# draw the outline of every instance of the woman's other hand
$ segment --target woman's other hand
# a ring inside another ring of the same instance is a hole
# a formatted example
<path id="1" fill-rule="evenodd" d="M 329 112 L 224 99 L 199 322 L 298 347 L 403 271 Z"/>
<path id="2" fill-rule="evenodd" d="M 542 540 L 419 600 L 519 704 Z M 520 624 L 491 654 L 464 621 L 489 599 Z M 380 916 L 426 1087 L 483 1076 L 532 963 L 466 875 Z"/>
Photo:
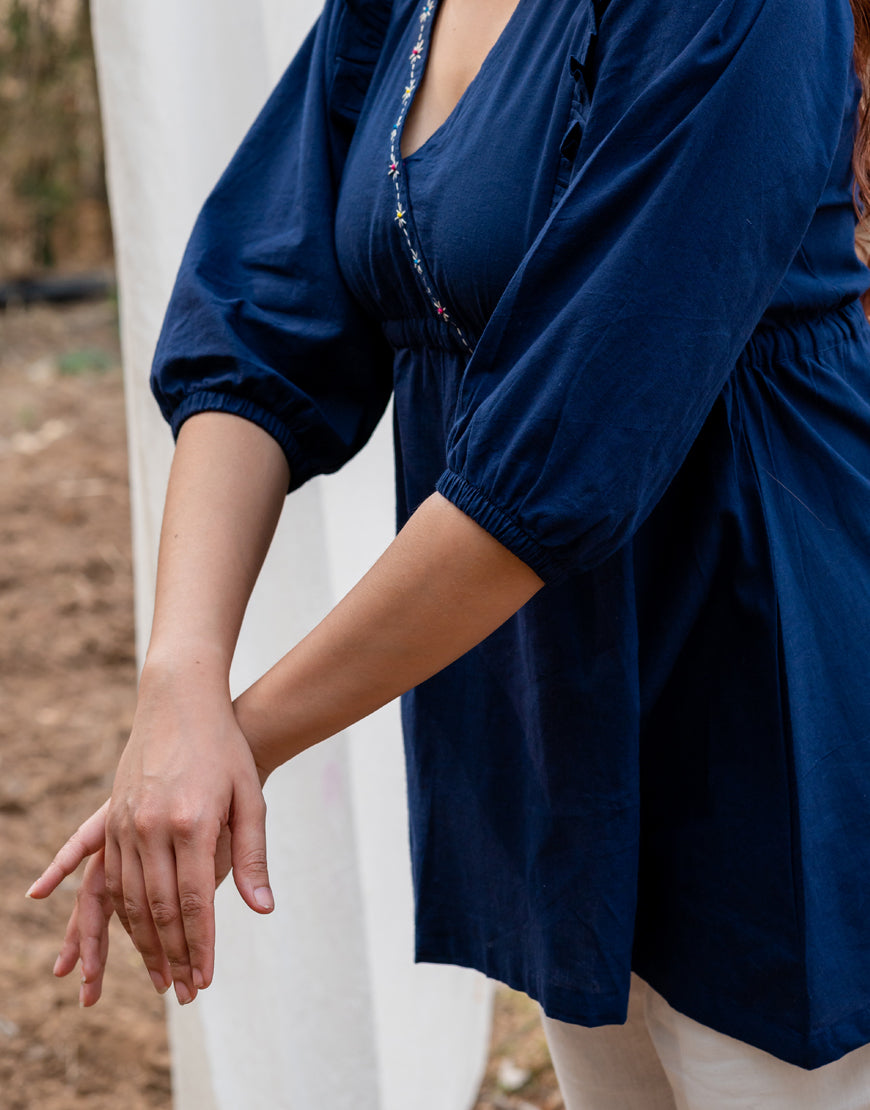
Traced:
<path id="1" fill-rule="evenodd" d="M 100 999 L 109 946 L 109 933 L 108 926 L 114 910 L 105 886 L 104 851 L 101 847 L 89 858 L 68 924 L 61 949 L 54 966 L 54 974 L 59 977 L 67 976 L 81 960 L 81 984 L 79 992 L 79 1004 L 85 1008 L 93 1005 Z M 152 971 L 152 979 L 160 993 L 165 993 L 171 982 L 167 966 L 164 973 Z"/>
<path id="2" fill-rule="evenodd" d="M 43 899 L 49 896 L 63 880 L 74 872 L 82 861 L 102 848 L 105 842 L 105 822 L 110 800 L 110 798 L 81 825 L 65 843 L 55 856 L 50 864 L 28 890 L 26 896 L 35 899 Z"/>
<path id="3" fill-rule="evenodd" d="M 92 1006 L 100 998 L 109 945 L 108 923 L 114 911 L 105 886 L 104 851 L 106 814 L 109 806 L 108 799 L 95 813 L 82 824 L 57 853 L 51 863 L 29 889 L 26 896 L 36 899 L 46 898 L 88 857 L 88 861 L 67 926 L 62 946 L 54 966 L 54 974 L 59 977 L 67 976 L 81 959 L 81 982 L 79 1001 L 82 1006 Z M 172 984 L 167 965 L 151 975 L 155 985 L 162 994 Z"/>

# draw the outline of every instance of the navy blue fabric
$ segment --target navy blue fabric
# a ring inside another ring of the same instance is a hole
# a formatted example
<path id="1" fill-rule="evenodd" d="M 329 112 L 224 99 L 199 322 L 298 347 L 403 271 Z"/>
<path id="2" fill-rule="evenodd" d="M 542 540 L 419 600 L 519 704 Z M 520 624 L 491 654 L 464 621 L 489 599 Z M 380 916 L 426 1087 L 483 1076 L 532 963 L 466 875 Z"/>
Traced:
<path id="1" fill-rule="evenodd" d="M 202 410 L 227 410 L 258 423 L 280 443 L 290 463 L 293 489 L 315 474 L 336 470 L 366 442 L 389 400 L 391 385 L 388 348 L 377 326 L 349 296 L 339 275 L 332 234 L 337 193 L 347 149 L 383 35 L 390 7 L 377 0 L 330 4 L 282 79 L 204 207 L 185 253 L 156 350 L 151 387 L 175 434 L 188 417 Z"/>
<path id="2" fill-rule="evenodd" d="M 849 0 L 608 0 L 524 0 L 444 126 L 407 159 L 400 156 L 403 125 L 424 73 L 435 0 L 332 1 L 202 212 L 180 273 L 154 364 L 154 390 L 175 429 L 193 412 L 222 408 L 261 423 L 286 449 L 295 484 L 341 465 L 365 441 L 393 388 L 399 525 L 436 488 L 538 571 L 548 586 L 484 643 L 403 698 L 419 959 L 469 965 L 531 993 L 551 1017 L 593 1025 L 623 1020 L 632 966 L 682 1012 L 784 1059 L 812 1068 L 870 1040 L 870 835 L 870 619 L 870 329 L 856 300 L 870 280 L 854 253 L 850 158 L 858 91 L 851 64 L 852 21 Z"/>

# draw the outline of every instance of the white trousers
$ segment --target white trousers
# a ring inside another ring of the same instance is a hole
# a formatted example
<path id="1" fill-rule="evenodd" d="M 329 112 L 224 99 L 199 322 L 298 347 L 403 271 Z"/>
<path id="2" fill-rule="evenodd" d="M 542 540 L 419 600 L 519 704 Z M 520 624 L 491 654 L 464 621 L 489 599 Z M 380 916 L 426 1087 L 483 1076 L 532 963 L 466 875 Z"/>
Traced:
<path id="1" fill-rule="evenodd" d="M 719 1033 L 675 1011 L 657 992 L 633 975 L 627 1023 L 589 1029 L 543 1017 L 543 1024 L 566 1110 L 870 1110 L 870 1044 L 826 1066 L 809 1071 L 781 1061 L 763 1051 Z"/>

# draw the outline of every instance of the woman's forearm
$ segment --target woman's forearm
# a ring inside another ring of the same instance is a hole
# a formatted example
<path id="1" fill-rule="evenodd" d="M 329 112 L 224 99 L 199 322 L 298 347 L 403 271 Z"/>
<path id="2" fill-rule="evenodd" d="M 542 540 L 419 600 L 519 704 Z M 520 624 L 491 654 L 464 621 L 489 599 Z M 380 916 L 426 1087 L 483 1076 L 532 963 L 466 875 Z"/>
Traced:
<path id="1" fill-rule="evenodd" d="M 268 772 L 300 751 L 355 722 L 448 665 L 487 636 L 516 611 L 543 585 L 540 577 L 447 500 L 435 494 L 421 506 L 378 562 L 334 610 L 304 639 L 236 701 L 236 716 L 260 767 Z"/>
<path id="2" fill-rule="evenodd" d="M 187 1002 L 212 980 L 214 948 L 213 890 L 231 862 L 237 889 L 253 911 L 269 912 L 273 905 L 266 864 L 265 811 L 260 787 L 267 773 L 302 750 L 349 725 L 449 664 L 497 628 L 543 585 L 538 575 L 439 494 L 426 501 L 367 575 L 305 639 L 236 701 L 235 717 L 229 702 L 226 672 L 246 602 L 277 519 L 288 476 L 283 454 L 252 425 L 203 416 L 190 421 L 180 438 L 164 521 L 155 626 L 132 733 L 121 759 L 109 803 L 71 839 L 30 892 L 43 898 L 84 856 L 104 846 L 104 854 L 88 875 L 80 918 L 73 917 L 58 967 L 60 975 L 72 969 L 87 937 L 105 935 L 105 896 L 126 924 L 158 990 L 174 982 L 179 1001 Z M 105 957 L 83 954 L 85 1004 L 96 1002 Z"/>
<path id="3" fill-rule="evenodd" d="M 252 752 L 234 717 L 229 692 L 229 669 L 245 608 L 277 523 L 289 479 L 288 465 L 278 443 L 253 423 L 225 413 L 207 412 L 193 416 L 181 428 L 169 482 L 160 541 L 154 620 L 130 737 L 119 762 L 109 802 L 67 843 L 30 893 L 43 898 L 85 855 L 97 851 L 83 884 L 86 896 L 72 920 L 56 971 L 67 974 L 81 954 L 84 975 L 82 1001 L 89 1006 L 99 998 L 109 903 L 123 920 L 159 991 L 174 983 L 179 1002 L 186 1003 L 212 980 L 214 947 L 213 891 L 231 864 L 240 894 L 255 912 L 268 913 L 274 905 L 266 865 L 264 801 Z"/>
<path id="4" fill-rule="evenodd" d="M 285 456 L 273 438 L 251 422 L 226 413 L 207 412 L 191 417 L 181 429 L 171 471 L 161 532 L 154 618 L 144 675 L 197 668 L 226 680 L 246 605 L 275 529 L 287 489 L 289 474 Z"/>

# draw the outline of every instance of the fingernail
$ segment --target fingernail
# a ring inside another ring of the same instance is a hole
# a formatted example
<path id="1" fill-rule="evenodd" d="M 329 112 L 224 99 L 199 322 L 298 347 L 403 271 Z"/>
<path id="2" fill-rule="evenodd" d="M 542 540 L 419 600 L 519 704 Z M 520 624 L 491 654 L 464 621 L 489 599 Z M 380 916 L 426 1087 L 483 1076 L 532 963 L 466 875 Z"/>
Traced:
<path id="1" fill-rule="evenodd" d="M 59 973 L 58 969 L 61 961 L 60 954 L 56 960 L 53 969 L 52 974 L 58 977 Z"/>
<path id="2" fill-rule="evenodd" d="M 271 891 L 269 887 L 262 887 L 255 889 L 254 894 L 255 900 L 260 907 L 265 910 L 270 911 L 274 909 L 274 899 Z"/>
<path id="3" fill-rule="evenodd" d="M 33 898 L 33 892 L 37 885 L 38 881 L 39 880 L 35 880 L 31 885 L 26 892 L 25 897 L 29 898 Z"/>
<path id="4" fill-rule="evenodd" d="M 199 989 L 203 989 L 205 986 L 205 980 L 202 972 L 198 969 L 193 969 L 192 976 L 195 986 Z"/>
<path id="5" fill-rule="evenodd" d="M 175 991 L 178 1001 L 182 1006 L 190 1003 L 193 999 L 193 997 L 185 983 L 181 981 L 175 981 Z"/>
<path id="6" fill-rule="evenodd" d="M 168 991 L 169 987 L 161 973 L 160 973 L 155 970 L 149 971 L 149 974 L 154 986 L 158 993 L 162 995 Z"/>

